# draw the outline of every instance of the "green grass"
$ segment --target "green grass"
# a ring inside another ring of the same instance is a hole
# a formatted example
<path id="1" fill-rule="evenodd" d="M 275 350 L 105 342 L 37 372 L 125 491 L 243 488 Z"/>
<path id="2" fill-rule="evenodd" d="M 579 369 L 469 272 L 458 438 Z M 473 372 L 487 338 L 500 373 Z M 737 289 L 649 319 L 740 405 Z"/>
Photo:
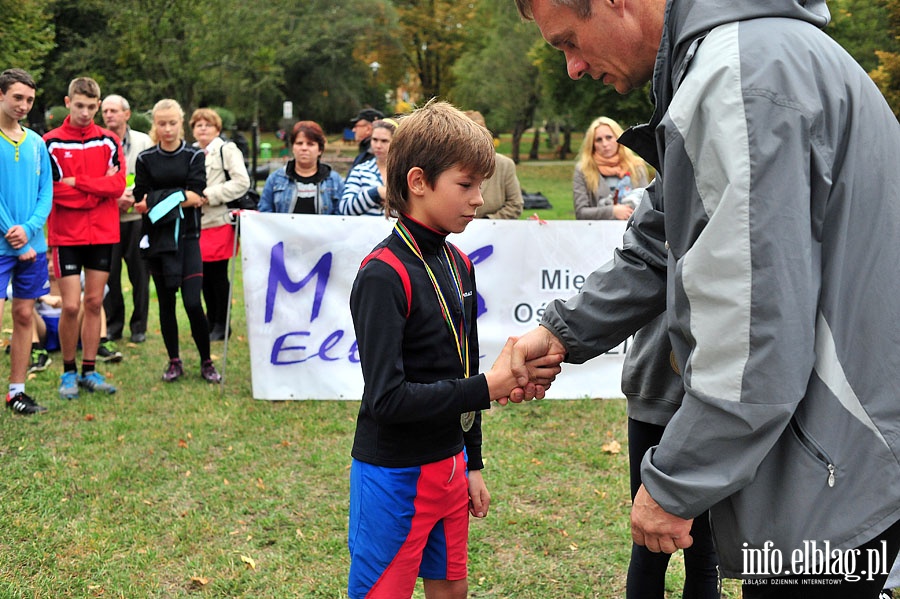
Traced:
<path id="1" fill-rule="evenodd" d="M 241 282 L 238 274 L 224 389 L 210 386 L 199 377 L 199 361 L 184 318 L 179 322 L 186 377 L 172 385 L 160 380 L 166 361 L 153 300 L 146 344 L 119 344 L 125 361 L 99 368 L 120 390 L 113 397 L 84 394 L 80 400 L 62 401 L 56 393 L 62 358 L 53 353 L 54 365 L 28 380 L 28 391 L 51 411 L 35 418 L 0 412 L 0 599 L 230 597 L 273 599 L 290 597 L 336 599 L 344 597 L 349 562 L 346 547 L 349 459 L 358 401 L 261 402 L 252 399 Z M 541 402 L 492 409 L 485 417 L 485 477 L 493 499 L 489 517 L 472 521 L 470 547 L 470 596 L 474 598 L 545 599 L 622 598 L 630 548 L 625 400 L 585 400 Z M 518 167 L 523 186 L 550 196 L 555 210 L 572 209 L 562 196 L 570 185 L 571 164 L 525 163 Z M 684 564 L 679 552 L 670 567 L 667 597 L 679 597 Z M 740 597 L 738 584 L 726 583 L 726 597 Z M 223 343 L 212 344 L 221 371 Z M 618 453 L 602 449 L 611 440 L 622 445 Z M 419 583 L 414 597 L 424 597 Z"/>

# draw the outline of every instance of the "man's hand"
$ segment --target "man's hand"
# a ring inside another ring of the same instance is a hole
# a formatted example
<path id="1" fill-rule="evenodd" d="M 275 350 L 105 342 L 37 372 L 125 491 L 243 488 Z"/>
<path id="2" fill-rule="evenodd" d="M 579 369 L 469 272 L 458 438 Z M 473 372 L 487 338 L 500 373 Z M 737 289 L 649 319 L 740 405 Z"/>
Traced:
<path id="1" fill-rule="evenodd" d="M 5 238 L 14 249 L 19 249 L 25 246 L 28 241 L 28 236 L 24 229 L 21 225 L 14 225 L 9 229 L 5 235 Z"/>
<path id="2" fill-rule="evenodd" d="M 501 352 L 490 369 L 485 375 L 488 385 L 491 400 L 496 401 L 501 405 L 507 405 L 510 393 L 517 388 L 517 381 L 516 376 L 511 369 L 511 359 L 512 349 L 517 341 L 517 337 L 509 337 Z M 540 356 L 525 363 L 524 367 L 528 374 L 529 379 L 548 386 L 560 371 L 560 364 L 563 357 L 561 353 Z M 539 399 L 543 397 L 544 388 L 542 386 L 539 391 Z"/>
<path id="3" fill-rule="evenodd" d="M 694 543 L 690 533 L 693 519 L 686 520 L 668 513 L 650 496 L 642 484 L 634 499 L 631 515 L 632 538 L 636 544 L 643 546 L 655 553 L 662 552 L 670 554 L 679 549 L 689 548 Z"/>
<path id="4" fill-rule="evenodd" d="M 566 349 L 562 342 L 547 329 L 539 326 L 519 338 L 512 348 L 511 361 L 511 369 L 519 387 L 511 392 L 510 401 L 517 403 L 537 398 L 542 399 L 545 391 L 555 379 L 557 371 L 551 376 L 542 376 L 546 371 L 539 372 L 528 363 L 542 357 L 555 356 L 558 365 L 566 355 Z"/>

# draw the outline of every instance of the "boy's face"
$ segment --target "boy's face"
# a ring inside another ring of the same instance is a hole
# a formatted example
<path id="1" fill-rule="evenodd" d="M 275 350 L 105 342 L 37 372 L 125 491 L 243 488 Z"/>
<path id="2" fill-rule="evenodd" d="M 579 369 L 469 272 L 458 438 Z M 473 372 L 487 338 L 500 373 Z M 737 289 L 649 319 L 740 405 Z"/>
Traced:
<path id="1" fill-rule="evenodd" d="M 433 189 L 425 182 L 420 168 L 412 169 L 410 185 L 409 216 L 438 231 L 449 233 L 461 233 L 476 216 L 476 210 L 484 204 L 481 187 L 484 177 L 471 175 L 456 166 L 443 172 L 435 181 Z M 412 174 L 416 171 L 418 176 Z"/>
<path id="2" fill-rule="evenodd" d="M 8 87 L 6 93 L 0 92 L 0 111 L 8 118 L 17 122 L 25 118 L 32 108 L 35 98 L 35 90 L 28 86 L 20 82 L 15 82 Z"/>
<path id="3" fill-rule="evenodd" d="M 92 98 L 81 94 L 75 93 L 72 97 L 66 96 L 65 103 L 70 112 L 71 122 L 73 126 L 80 127 L 86 127 L 94 122 L 94 118 L 100 107 L 100 102 L 99 98 Z"/>

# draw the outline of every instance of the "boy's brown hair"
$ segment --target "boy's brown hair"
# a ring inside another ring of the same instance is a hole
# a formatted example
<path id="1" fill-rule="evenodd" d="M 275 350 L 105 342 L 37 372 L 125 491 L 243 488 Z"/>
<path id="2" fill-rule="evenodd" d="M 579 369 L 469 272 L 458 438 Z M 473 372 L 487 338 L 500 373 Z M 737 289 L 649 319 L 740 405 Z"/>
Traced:
<path id="1" fill-rule="evenodd" d="M 426 183 L 433 188 L 439 176 L 445 171 L 455 167 L 473 175 L 489 177 L 493 174 L 495 166 L 495 151 L 491 135 L 485 128 L 478 125 L 449 103 L 432 99 L 425 105 L 399 120 L 399 125 L 392 139 L 386 162 L 386 185 L 385 216 L 397 216 L 408 211 L 408 192 L 407 175 L 412 168 L 418 167 L 422 169 Z"/>
<path id="2" fill-rule="evenodd" d="M 5 94 L 12 85 L 16 83 L 21 83 L 32 89 L 36 89 L 36 83 L 30 74 L 24 70 L 19 68 L 11 68 L 0 73 L 0 92 Z"/>
<path id="3" fill-rule="evenodd" d="M 79 77 L 71 81 L 68 88 L 68 97 L 71 98 L 76 94 L 80 94 L 89 98 L 95 98 L 99 100 L 101 95 L 99 84 L 93 79 L 89 77 Z"/>

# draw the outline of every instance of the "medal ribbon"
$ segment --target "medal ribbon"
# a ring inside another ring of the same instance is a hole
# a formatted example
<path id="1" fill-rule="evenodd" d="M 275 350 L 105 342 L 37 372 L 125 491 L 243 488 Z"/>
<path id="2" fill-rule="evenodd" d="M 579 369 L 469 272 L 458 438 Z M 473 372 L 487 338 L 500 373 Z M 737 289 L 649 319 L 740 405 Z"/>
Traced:
<path id="1" fill-rule="evenodd" d="M 448 261 L 447 265 L 451 280 L 455 282 L 455 289 L 461 312 L 459 327 L 454 324 L 448 303 L 437 281 L 435 274 L 427 263 L 415 239 L 406 227 L 398 220 L 394 227 L 394 231 L 420 260 L 424 266 L 435 291 L 445 321 L 455 342 L 458 354 L 465 373 L 465 377 L 468 378 L 470 368 L 468 346 L 468 338 L 466 333 L 465 318 L 466 318 L 463 300 L 463 288 L 461 276 L 446 241 L 443 245 L 443 251 Z"/>

